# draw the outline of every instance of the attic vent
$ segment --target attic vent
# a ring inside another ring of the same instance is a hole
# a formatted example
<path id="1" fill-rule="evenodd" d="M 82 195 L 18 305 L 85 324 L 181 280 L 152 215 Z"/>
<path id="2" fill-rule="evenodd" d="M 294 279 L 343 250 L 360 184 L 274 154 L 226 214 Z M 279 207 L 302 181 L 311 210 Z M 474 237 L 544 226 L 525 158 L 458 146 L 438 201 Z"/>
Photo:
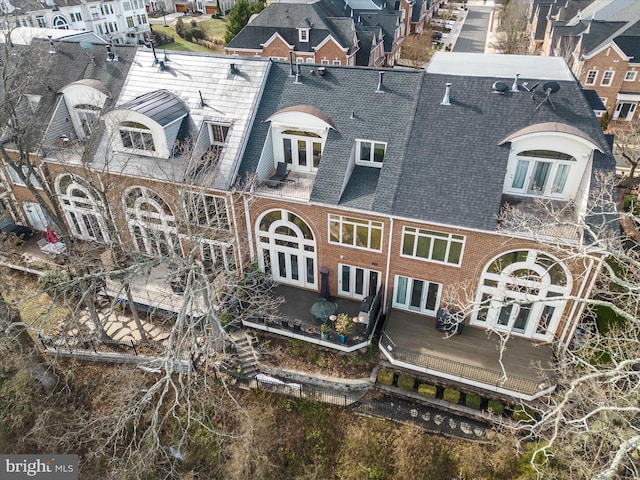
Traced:
<path id="1" fill-rule="evenodd" d="M 445 94 L 441 103 L 441 105 L 451 105 L 450 99 L 451 83 L 446 83 L 446 85 Z"/>
<path id="2" fill-rule="evenodd" d="M 318 75 L 320 76 L 324 76 L 326 73 L 326 67 L 318 67 Z"/>
<path id="3" fill-rule="evenodd" d="M 378 85 L 376 89 L 376 93 L 383 93 L 384 91 L 383 80 L 384 72 L 380 71 L 379 74 L 379 80 Z"/>
<path id="4" fill-rule="evenodd" d="M 297 64 L 297 71 L 295 77 L 294 84 L 301 84 L 301 65 L 299 64 Z"/>
<path id="5" fill-rule="evenodd" d="M 518 81 L 520 74 L 518 73 L 516 73 L 514 81 L 512 85 L 511 90 L 513 92 L 518 92 L 519 90 Z"/>
<path id="6" fill-rule="evenodd" d="M 509 89 L 508 85 L 504 82 L 500 81 L 497 81 L 493 83 L 492 88 L 492 92 L 495 93 L 502 94 L 504 95 Z"/>

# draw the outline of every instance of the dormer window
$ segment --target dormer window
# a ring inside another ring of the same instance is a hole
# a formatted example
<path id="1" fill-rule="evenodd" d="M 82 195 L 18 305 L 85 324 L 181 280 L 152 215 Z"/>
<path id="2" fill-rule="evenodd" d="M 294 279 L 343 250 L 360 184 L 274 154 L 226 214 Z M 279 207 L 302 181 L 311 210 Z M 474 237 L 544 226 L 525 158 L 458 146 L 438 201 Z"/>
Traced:
<path id="1" fill-rule="evenodd" d="M 318 169 L 322 154 L 322 140 L 320 135 L 313 132 L 290 129 L 282 131 L 284 162 L 292 167 L 290 169 L 301 171 L 314 171 Z"/>
<path id="2" fill-rule="evenodd" d="M 75 108 L 76 113 L 79 120 L 82 131 L 82 135 L 86 138 L 90 137 L 95 124 L 98 120 L 99 113 L 100 109 L 92 105 L 86 104 L 82 104 L 80 105 L 76 105 Z"/>
<path id="3" fill-rule="evenodd" d="M 570 170 L 577 162 L 573 156 L 559 152 L 547 150 L 531 150 L 518 153 L 515 171 L 511 185 L 511 191 L 535 195 L 556 196 L 564 194 Z"/>
<path id="4" fill-rule="evenodd" d="M 378 142 L 367 140 L 357 140 L 357 148 L 358 156 L 355 164 L 366 166 L 381 167 L 383 162 L 387 144 L 383 142 Z"/>
<path id="5" fill-rule="evenodd" d="M 309 40 L 309 29 L 304 29 L 300 28 L 302 29 L 298 29 L 299 35 L 299 41 L 302 42 L 308 42 Z"/>
<path id="6" fill-rule="evenodd" d="M 137 122 L 126 121 L 119 124 L 119 132 L 123 147 L 129 149 L 155 152 L 155 148 L 152 134 L 149 128 L 142 124 Z"/>

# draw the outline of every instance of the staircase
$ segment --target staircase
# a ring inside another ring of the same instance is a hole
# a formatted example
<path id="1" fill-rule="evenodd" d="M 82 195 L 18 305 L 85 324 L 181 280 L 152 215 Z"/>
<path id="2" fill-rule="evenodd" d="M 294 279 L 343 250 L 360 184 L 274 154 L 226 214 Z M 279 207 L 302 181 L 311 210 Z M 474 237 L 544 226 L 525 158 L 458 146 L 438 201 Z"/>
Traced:
<path id="1" fill-rule="evenodd" d="M 233 372 L 234 376 L 239 376 L 247 378 L 253 377 L 261 371 L 258 354 L 253 347 L 253 337 L 247 334 L 242 330 L 238 330 L 229 334 L 229 337 L 236 350 L 236 354 L 234 359 L 236 362 L 236 370 Z"/>

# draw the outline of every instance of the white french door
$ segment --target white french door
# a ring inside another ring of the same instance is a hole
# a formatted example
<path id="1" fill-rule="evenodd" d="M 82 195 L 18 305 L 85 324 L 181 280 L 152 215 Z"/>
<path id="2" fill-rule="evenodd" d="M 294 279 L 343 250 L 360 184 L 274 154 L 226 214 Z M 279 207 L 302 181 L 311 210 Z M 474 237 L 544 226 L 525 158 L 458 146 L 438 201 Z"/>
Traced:
<path id="1" fill-rule="evenodd" d="M 41 231 L 45 231 L 48 223 L 46 216 L 42 208 L 38 203 L 28 202 L 24 202 L 24 209 L 30 223 L 33 229 Z"/>
<path id="2" fill-rule="evenodd" d="M 368 296 L 374 296 L 380 287 L 381 275 L 379 271 L 372 270 L 343 264 L 338 264 L 339 275 L 338 280 L 339 295 L 361 300 Z"/>

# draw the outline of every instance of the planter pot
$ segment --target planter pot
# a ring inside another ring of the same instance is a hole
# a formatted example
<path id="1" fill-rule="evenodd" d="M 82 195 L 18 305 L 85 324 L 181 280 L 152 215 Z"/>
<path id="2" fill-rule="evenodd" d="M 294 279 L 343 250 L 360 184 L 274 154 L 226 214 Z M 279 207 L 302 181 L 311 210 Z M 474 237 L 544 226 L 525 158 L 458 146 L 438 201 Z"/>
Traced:
<path id="1" fill-rule="evenodd" d="M 338 334 L 338 338 L 340 343 L 346 343 L 348 336 L 346 335 Z"/>
<path id="2" fill-rule="evenodd" d="M 328 333 L 322 333 L 322 339 L 329 340 L 330 338 L 330 334 Z"/>

